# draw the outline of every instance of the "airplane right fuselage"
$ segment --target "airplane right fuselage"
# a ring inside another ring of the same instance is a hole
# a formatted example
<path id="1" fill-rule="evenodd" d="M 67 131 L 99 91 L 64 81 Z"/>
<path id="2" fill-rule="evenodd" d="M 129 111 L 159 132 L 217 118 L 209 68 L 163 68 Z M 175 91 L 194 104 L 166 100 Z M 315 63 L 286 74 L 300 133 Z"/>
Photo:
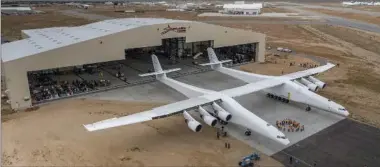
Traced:
<path id="1" fill-rule="evenodd" d="M 291 81 L 287 81 L 282 85 L 271 88 L 263 90 L 262 89 L 263 92 L 268 93 L 296 102 L 306 104 L 306 105 L 321 109 L 327 111 L 340 115 L 345 115 L 345 112 L 339 111 L 340 108 L 345 108 L 340 105 L 330 100 L 311 91 L 306 88 L 299 85 Z"/>
<path id="2" fill-rule="evenodd" d="M 332 101 L 313 92 L 309 90 L 304 86 L 299 85 L 286 78 L 283 78 L 285 82 L 281 85 L 266 89 L 260 91 L 262 92 L 269 93 L 295 102 L 301 103 L 317 108 L 334 113 L 340 115 L 347 116 L 349 113 L 345 110 L 343 106 Z M 254 83 L 266 79 L 277 78 L 279 77 L 261 75 L 259 74 L 248 73 L 243 71 L 222 67 L 220 64 L 213 67 L 212 68 L 220 72 L 238 79 L 244 81 L 248 83 Z"/>

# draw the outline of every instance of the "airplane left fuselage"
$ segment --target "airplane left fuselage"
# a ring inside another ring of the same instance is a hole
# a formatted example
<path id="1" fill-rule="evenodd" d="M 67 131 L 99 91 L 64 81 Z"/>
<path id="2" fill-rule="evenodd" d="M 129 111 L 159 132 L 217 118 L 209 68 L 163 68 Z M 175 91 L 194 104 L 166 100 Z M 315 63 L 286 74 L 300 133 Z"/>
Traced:
<path id="1" fill-rule="evenodd" d="M 209 93 L 202 96 L 200 97 L 208 98 L 214 96 L 220 97 L 221 101 L 219 104 L 220 106 L 232 115 L 232 118 L 227 122 L 232 123 L 238 125 L 247 129 L 247 130 L 254 131 L 271 139 L 281 143 L 285 145 L 289 143 L 289 141 L 282 132 L 272 125 L 268 123 L 248 110 L 239 103 L 234 99 L 230 97 L 219 92 L 211 92 L 213 93 Z M 212 99 L 214 98 L 209 98 Z"/>
<path id="2" fill-rule="evenodd" d="M 204 89 L 200 88 L 180 82 L 170 78 L 165 77 L 159 80 L 163 83 L 176 90 L 183 94 L 189 98 L 195 97 L 199 97 L 209 99 L 216 99 L 216 97 L 221 99 L 221 102 L 219 104 L 221 107 L 232 115 L 232 118 L 227 122 L 233 123 L 246 128 L 248 130 L 252 130 L 273 140 L 281 143 L 286 145 L 290 142 L 281 131 L 280 131 L 275 127 L 268 123 L 245 108 L 235 100 L 229 96 L 222 93 L 211 90 Z"/>

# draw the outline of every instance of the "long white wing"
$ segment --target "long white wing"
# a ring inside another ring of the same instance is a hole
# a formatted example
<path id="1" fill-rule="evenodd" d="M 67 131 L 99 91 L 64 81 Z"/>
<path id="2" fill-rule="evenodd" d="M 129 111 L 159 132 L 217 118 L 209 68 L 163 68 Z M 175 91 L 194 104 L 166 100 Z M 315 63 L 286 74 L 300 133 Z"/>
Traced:
<path id="1" fill-rule="evenodd" d="M 253 83 L 247 84 L 243 86 L 238 87 L 224 90 L 220 93 L 222 93 L 228 96 L 232 97 L 236 97 L 259 91 L 264 89 L 273 87 L 278 86 L 284 83 L 285 81 L 280 79 L 274 78 L 272 79 L 267 79 L 263 80 Z"/>
<path id="2" fill-rule="evenodd" d="M 327 64 L 322 66 L 306 70 L 302 71 L 300 71 L 284 75 L 283 76 L 290 78 L 290 80 L 296 79 L 309 76 L 317 74 L 328 70 L 335 66 L 334 64 L 328 63 Z"/>
<path id="3" fill-rule="evenodd" d="M 329 64 L 315 68 L 297 72 L 277 77 L 269 78 L 270 79 L 265 79 L 239 87 L 234 88 L 225 90 L 222 91 L 222 93 L 231 97 L 236 97 L 240 96 L 259 91 L 265 89 L 281 85 L 285 82 L 287 81 L 309 76 L 323 72 L 335 66 L 334 64 L 328 63 Z"/>
<path id="4" fill-rule="evenodd" d="M 152 109 L 147 111 L 137 113 L 130 115 L 117 118 L 113 118 L 105 120 L 90 124 L 84 125 L 85 128 L 89 131 L 94 131 L 104 129 L 121 126 L 126 125 L 153 120 L 153 119 L 157 119 L 166 117 L 182 113 L 185 110 L 190 110 L 199 106 L 204 105 L 220 100 L 220 97 L 208 97 L 207 99 L 203 97 L 197 97 L 181 101 L 158 107 Z"/>

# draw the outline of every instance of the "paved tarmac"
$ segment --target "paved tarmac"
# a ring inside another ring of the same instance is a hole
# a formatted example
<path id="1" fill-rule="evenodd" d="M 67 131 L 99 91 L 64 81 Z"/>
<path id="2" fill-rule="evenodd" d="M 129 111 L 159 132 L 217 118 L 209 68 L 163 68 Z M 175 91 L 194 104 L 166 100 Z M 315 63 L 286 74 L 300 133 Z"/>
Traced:
<path id="1" fill-rule="evenodd" d="M 305 4 L 293 3 L 287 2 L 287 4 L 295 5 L 304 7 L 308 8 L 312 8 L 323 9 L 332 10 L 340 12 L 346 12 L 351 13 L 362 14 L 369 15 L 377 17 L 380 16 L 380 12 L 371 11 L 367 11 L 359 10 L 347 7 L 341 7 L 323 6 L 317 5 Z"/>
<path id="2" fill-rule="evenodd" d="M 95 20 L 100 20 L 115 19 L 112 17 L 110 17 L 102 15 L 95 14 L 91 13 L 86 13 L 82 10 L 78 9 L 75 9 L 71 10 L 66 10 L 60 11 L 62 14 L 70 16 L 83 18 L 88 20 L 92 20 L 97 21 Z"/>
<path id="3" fill-rule="evenodd" d="M 297 12 L 302 14 L 309 15 L 318 16 L 325 20 L 326 22 L 325 24 L 341 26 L 354 28 L 362 30 L 371 32 L 380 33 L 380 26 L 373 24 L 356 20 L 343 18 L 341 17 L 331 16 L 329 15 L 316 12 L 308 11 L 299 8 L 303 6 L 281 6 L 281 8 L 283 8 Z"/>
<path id="4" fill-rule="evenodd" d="M 289 164 L 289 157 L 285 154 L 290 154 L 301 159 L 303 161 L 312 166 L 315 161 L 318 167 L 362 167 L 366 165 L 369 167 L 376 167 L 380 166 L 380 129 L 373 127 L 354 121 L 347 119 L 345 119 L 295 144 L 272 156 L 274 158 L 284 164 Z"/>

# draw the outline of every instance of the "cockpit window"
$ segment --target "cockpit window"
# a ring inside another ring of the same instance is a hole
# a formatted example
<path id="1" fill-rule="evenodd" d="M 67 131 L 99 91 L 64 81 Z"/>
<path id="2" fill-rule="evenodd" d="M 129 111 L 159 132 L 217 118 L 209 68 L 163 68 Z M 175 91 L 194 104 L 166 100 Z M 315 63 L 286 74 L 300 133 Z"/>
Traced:
<path id="1" fill-rule="evenodd" d="M 346 111 L 346 109 L 344 108 L 338 108 L 338 110 Z"/>
<path id="2" fill-rule="evenodd" d="M 287 139 L 286 138 L 285 136 L 279 136 L 278 134 L 277 138 Z"/>

